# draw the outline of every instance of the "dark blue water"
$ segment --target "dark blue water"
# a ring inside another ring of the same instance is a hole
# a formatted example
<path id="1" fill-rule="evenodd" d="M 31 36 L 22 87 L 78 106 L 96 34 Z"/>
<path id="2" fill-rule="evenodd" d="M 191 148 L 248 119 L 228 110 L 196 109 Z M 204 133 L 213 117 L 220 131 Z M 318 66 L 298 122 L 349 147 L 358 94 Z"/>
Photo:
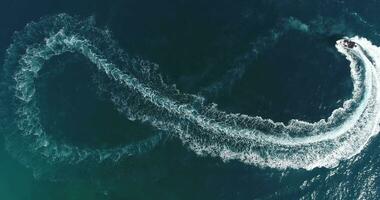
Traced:
<path id="1" fill-rule="evenodd" d="M 335 41 L 345 36 L 362 35 L 378 45 L 380 41 L 378 13 L 380 2 L 375 0 L 366 2 L 348 1 L 260 1 L 256 0 L 238 1 L 207 1 L 169 0 L 159 1 L 141 0 L 95 1 L 1 0 L 0 5 L 0 58 L 2 63 L 15 32 L 21 30 L 29 23 L 54 14 L 64 13 L 81 18 L 93 17 L 98 28 L 109 30 L 119 46 L 130 54 L 158 64 L 160 73 L 167 84 L 175 84 L 179 90 L 204 97 L 206 102 L 216 102 L 220 109 L 228 112 L 259 116 L 285 122 L 295 118 L 312 122 L 329 116 L 333 110 L 342 105 L 344 100 L 349 99 L 353 88 L 347 61 L 334 49 Z M 0 103 L 0 199 L 10 200 L 59 199 L 219 199 L 379 199 L 379 140 L 375 137 L 359 155 L 342 162 L 335 168 L 317 168 L 312 170 L 264 168 L 235 161 L 225 162 L 217 157 L 199 156 L 185 146 L 175 134 L 157 129 L 147 122 L 130 120 L 111 103 L 109 94 L 98 90 L 98 80 L 107 79 L 93 70 L 96 66 L 84 57 L 71 52 L 49 59 L 36 81 L 36 95 L 40 112 L 41 124 L 58 143 L 66 143 L 84 148 L 111 148 L 134 143 L 158 135 L 163 135 L 158 144 L 150 151 L 128 157 L 117 162 L 101 164 L 90 162 L 79 165 L 50 163 L 32 152 L 24 153 L 22 144 L 8 145 L 12 138 L 14 117 L 12 113 L 12 98 L 6 92 L 2 92 Z M 10 77 L 2 76 L 2 91 L 8 90 Z"/>

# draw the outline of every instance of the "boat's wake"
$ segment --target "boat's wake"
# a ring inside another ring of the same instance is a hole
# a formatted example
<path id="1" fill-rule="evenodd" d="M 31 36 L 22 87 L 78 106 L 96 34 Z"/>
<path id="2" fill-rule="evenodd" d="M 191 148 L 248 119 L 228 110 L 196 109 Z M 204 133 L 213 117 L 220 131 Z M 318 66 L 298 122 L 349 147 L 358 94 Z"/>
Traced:
<path id="1" fill-rule="evenodd" d="M 112 40 L 108 31 L 96 28 L 91 20 L 82 20 L 63 14 L 45 18 L 38 22 L 28 24 L 24 30 L 16 34 L 13 43 L 9 48 L 4 66 L 7 84 L 14 97 L 12 110 L 16 129 L 7 140 L 10 151 L 19 158 L 26 154 L 55 164 L 64 163 L 78 163 L 89 160 L 98 162 L 113 161 L 150 150 L 160 141 L 160 136 L 153 137 L 139 143 L 111 149 L 89 149 L 58 142 L 46 133 L 40 121 L 39 112 L 35 96 L 35 82 L 44 63 L 53 57 L 68 52 L 80 54 L 87 58 L 96 65 L 96 70 L 104 77 L 97 80 L 99 90 L 108 93 L 115 106 L 129 119 L 147 122 L 162 132 L 169 132 L 181 139 L 184 144 L 199 155 L 209 155 L 219 157 L 225 160 L 238 160 L 252 165 L 282 169 L 287 168 L 296 168 L 312 169 L 316 167 L 334 167 L 342 160 L 351 158 L 362 150 L 371 138 L 379 132 L 380 104 L 379 72 L 377 66 L 380 62 L 380 49 L 364 38 L 355 37 L 349 39 L 358 45 L 353 48 L 345 47 L 343 40 L 337 41 L 336 47 L 350 62 L 351 76 L 354 88 L 351 99 L 345 101 L 342 107 L 333 111 L 329 118 L 312 123 L 299 120 L 292 120 L 286 124 L 259 117 L 239 114 L 230 114 L 219 110 L 215 104 L 206 104 L 201 97 L 180 92 L 173 86 L 164 84 L 155 64 L 129 55 L 118 47 L 116 43 Z"/>

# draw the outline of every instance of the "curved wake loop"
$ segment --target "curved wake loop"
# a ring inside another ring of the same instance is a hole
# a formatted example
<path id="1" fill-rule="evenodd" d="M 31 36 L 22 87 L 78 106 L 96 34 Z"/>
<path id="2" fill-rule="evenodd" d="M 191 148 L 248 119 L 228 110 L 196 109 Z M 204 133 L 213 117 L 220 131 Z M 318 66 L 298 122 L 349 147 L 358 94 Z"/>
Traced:
<path id="1" fill-rule="evenodd" d="M 13 44 L 9 47 L 5 68 L 14 101 L 13 113 L 17 128 L 8 141 L 11 146 L 25 145 L 22 153 L 26 152 L 52 163 L 79 163 L 85 161 L 101 162 L 106 160 L 117 161 L 121 158 L 148 151 L 159 142 L 161 135 L 153 137 L 139 143 L 113 149 L 86 149 L 56 142 L 44 131 L 39 118 L 39 109 L 36 103 L 35 92 L 35 80 L 45 62 L 51 58 L 67 52 L 79 53 L 96 65 L 96 70 L 104 76 L 97 81 L 99 90 L 108 93 L 117 109 L 131 120 L 137 120 L 149 123 L 160 131 L 172 133 L 179 138 L 192 150 L 198 154 L 216 156 L 226 160 L 234 159 L 261 167 L 283 168 L 297 168 L 312 169 L 316 167 L 334 167 L 342 160 L 351 158 L 362 150 L 371 138 L 379 132 L 380 111 L 379 74 L 377 66 L 380 62 L 380 49 L 362 37 L 349 38 L 356 43 L 357 47 L 351 49 L 344 46 L 342 40 L 337 41 L 336 48 L 351 62 L 350 67 L 354 88 L 351 99 L 345 101 L 342 107 L 334 110 L 330 117 L 313 123 L 293 119 L 287 124 L 277 122 L 267 119 L 239 114 L 230 114 L 219 110 L 215 104 L 206 105 L 201 97 L 182 93 L 173 86 L 165 84 L 157 70 L 157 65 L 128 55 L 111 39 L 108 31 L 96 28 L 91 20 L 80 20 L 65 14 L 61 14 L 46 18 L 38 22 L 28 24 L 22 32 L 16 34 Z M 10 147 L 11 152 L 16 150 Z M 15 153 L 20 157 L 20 152 Z"/>

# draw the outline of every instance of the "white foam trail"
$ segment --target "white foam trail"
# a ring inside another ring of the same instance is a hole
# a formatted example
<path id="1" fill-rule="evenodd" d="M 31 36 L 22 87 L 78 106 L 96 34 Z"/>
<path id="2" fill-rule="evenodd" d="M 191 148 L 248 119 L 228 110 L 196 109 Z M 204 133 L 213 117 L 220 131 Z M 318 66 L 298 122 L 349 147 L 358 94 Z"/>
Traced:
<path id="1" fill-rule="evenodd" d="M 213 83 L 206 87 L 201 89 L 200 94 L 208 96 L 217 96 L 220 91 L 231 91 L 233 86 L 237 81 L 241 79 L 249 67 L 247 63 L 251 63 L 252 61 L 256 60 L 261 52 L 272 48 L 288 31 L 294 30 L 305 33 L 308 33 L 310 30 L 309 26 L 298 19 L 293 17 L 288 17 L 290 18 L 281 19 L 279 23 L 265 35 L 258 37 L 255 41 L 251 43 L 252 49 L 237 58 L 233 63 L 230 69 L 228 69 L 224 75 L 222 75 L 221 79 Z"/>
<path id="2" fill-rule="evenodd" d="M 157 66 L 149 62 L 131 57 L 121 50 L 110 38 L 108 32 L 95 28 L 92 24 L 78 20 L 67 15 L 63 14 L 43 20 L 36 25 L 46 23 L 53 27 L 46 27 L 43 40 L 36 38 L 32 44 L 22 46 L 27 51 L 19 56 L 13 55 L 12 46 L 8 52 L 10 57 L 18 57 L 16 66 L 10 62 L 9 66 L 18 69 L 14 74 L 17 102 L 17 122 L 20 132 L 26 137 L 32 137 L 34 150 L 42 153 L 48 159 L 77 162 L 85 158 L 81 155 L 100 157 L 110 157 L 116 153 L 98 150 L 84 151 L 79 148 L 57 143 L 45 133 L 39 121 L 39 109 L 36 105 L 34 83 L 39 71 L 43 66 L 44 62 L 55 56 L 68 52 L 74 52 L 83 55 L 96 65 L 97 69 L 108 77 L 106 82 L 100 81 L 100 89 L 110 93 L 111 99 L 117 108 L 130 119 L 148 122 L 158 129 L 174 133 L 191 149 L 199 155 L 217 156 L 225 160 L 234 159 L 261 167 L 283 168 L 297 168 L 312 169 L 316 167 L 334 167 L 342 160 L 351 158 L 362 150 L 371 138 L 379 132 L 380 111 L 379 74 L 377 66 L 380 62 L 380 49 L 362 37 L 349 38 L 359 46 L 349 50 L 343 46 L 342 41 L 337 42 L 336 47 L 350 62 L 351 75 L 354 87 L 351 99 L 345 101 L 343 106 L 333 111 L 330 117 L 313 123 L 293 119 L 287 124 L 261 118 L 238 114 L 229 114 L 219 110 L 215 104 L 209 105 L 204 104 L 201 97 L 182 93 L 171 86 L 165 84 L 156 70 Z M 129 149 L 124 151 L 116 150 L 118 156 L 128 154 Z M 33 29 L 33 25 L 28 25 L 25 30 Z"/>

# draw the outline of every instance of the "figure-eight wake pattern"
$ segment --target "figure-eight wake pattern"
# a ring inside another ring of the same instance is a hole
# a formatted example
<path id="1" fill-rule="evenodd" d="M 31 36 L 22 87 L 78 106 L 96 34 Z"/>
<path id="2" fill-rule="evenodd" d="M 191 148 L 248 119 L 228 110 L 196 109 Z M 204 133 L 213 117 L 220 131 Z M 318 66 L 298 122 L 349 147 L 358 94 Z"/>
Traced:
<path id="1" fill-rule="evenodd" d="M 291 168 L 303 168 L 309 170 L 318 167 L 335 167 L 342 160 L 348 159 L 359 153 L 367 144 L 371 138 L 379 132 L 380 104 L 379 72 L 377 68 L 380 63 L 380 49 L 364 38 L 354 37 L 349 39 L 358 45 L 353 48 L 346 48 L 341 40 L 337 41 L 336 48 L 350 62 L 349 66 L 353 83 L 352 97 L 345 101 L 342 107 L 335 109 L 328 118 L 311 123 L 295 119 L 286 124 L 255 116 L 227 113 L 219 110 L 216 104 L 207 104 L 202 97 L 180 92 L 174 86 L 165 84 L 158 72 L 158 65 L 129 55 L 112 40 L 109 31 L 97 28 L 91 18 L 84 20 L 64 14 L 44 18 L 37 22 L 31 22 L 21 31 L 15 34 L 13 42 L 8 49 L 4 66 L 8 89 L 13 98 L 12 110 L 16 130 L 12 132 L 14 139 L 9 142 L 22 146 L 23 152 L 31 152 L 34 156 L 42 158 L 51 163 L 70 163 L 74 164 L 89 161 L 101 162 L 108 161 L 116 162 L 122 158 L 148 151 L 160 141 L 161 136 L 157 135 L 137 143 L 108 149 L 90 149 L 59 142 L 50 136 L 41 124 L 39 107 L 37 103 L 35 82 L 45 62 L 53 57 L 68 53 L 83 55 L 95 65 L 94 72 L 102 74 L 104 77 L 97 80 L 98 89 L 108 94 L 116 108 L 128 119 L 148 123 L 160 131 L 172 134 L 180 139 L 186 146 L 197 154 L 218 157 L 224 160 L 235 160 L 261 167 L 268 167 L 280 169 Z"/>

